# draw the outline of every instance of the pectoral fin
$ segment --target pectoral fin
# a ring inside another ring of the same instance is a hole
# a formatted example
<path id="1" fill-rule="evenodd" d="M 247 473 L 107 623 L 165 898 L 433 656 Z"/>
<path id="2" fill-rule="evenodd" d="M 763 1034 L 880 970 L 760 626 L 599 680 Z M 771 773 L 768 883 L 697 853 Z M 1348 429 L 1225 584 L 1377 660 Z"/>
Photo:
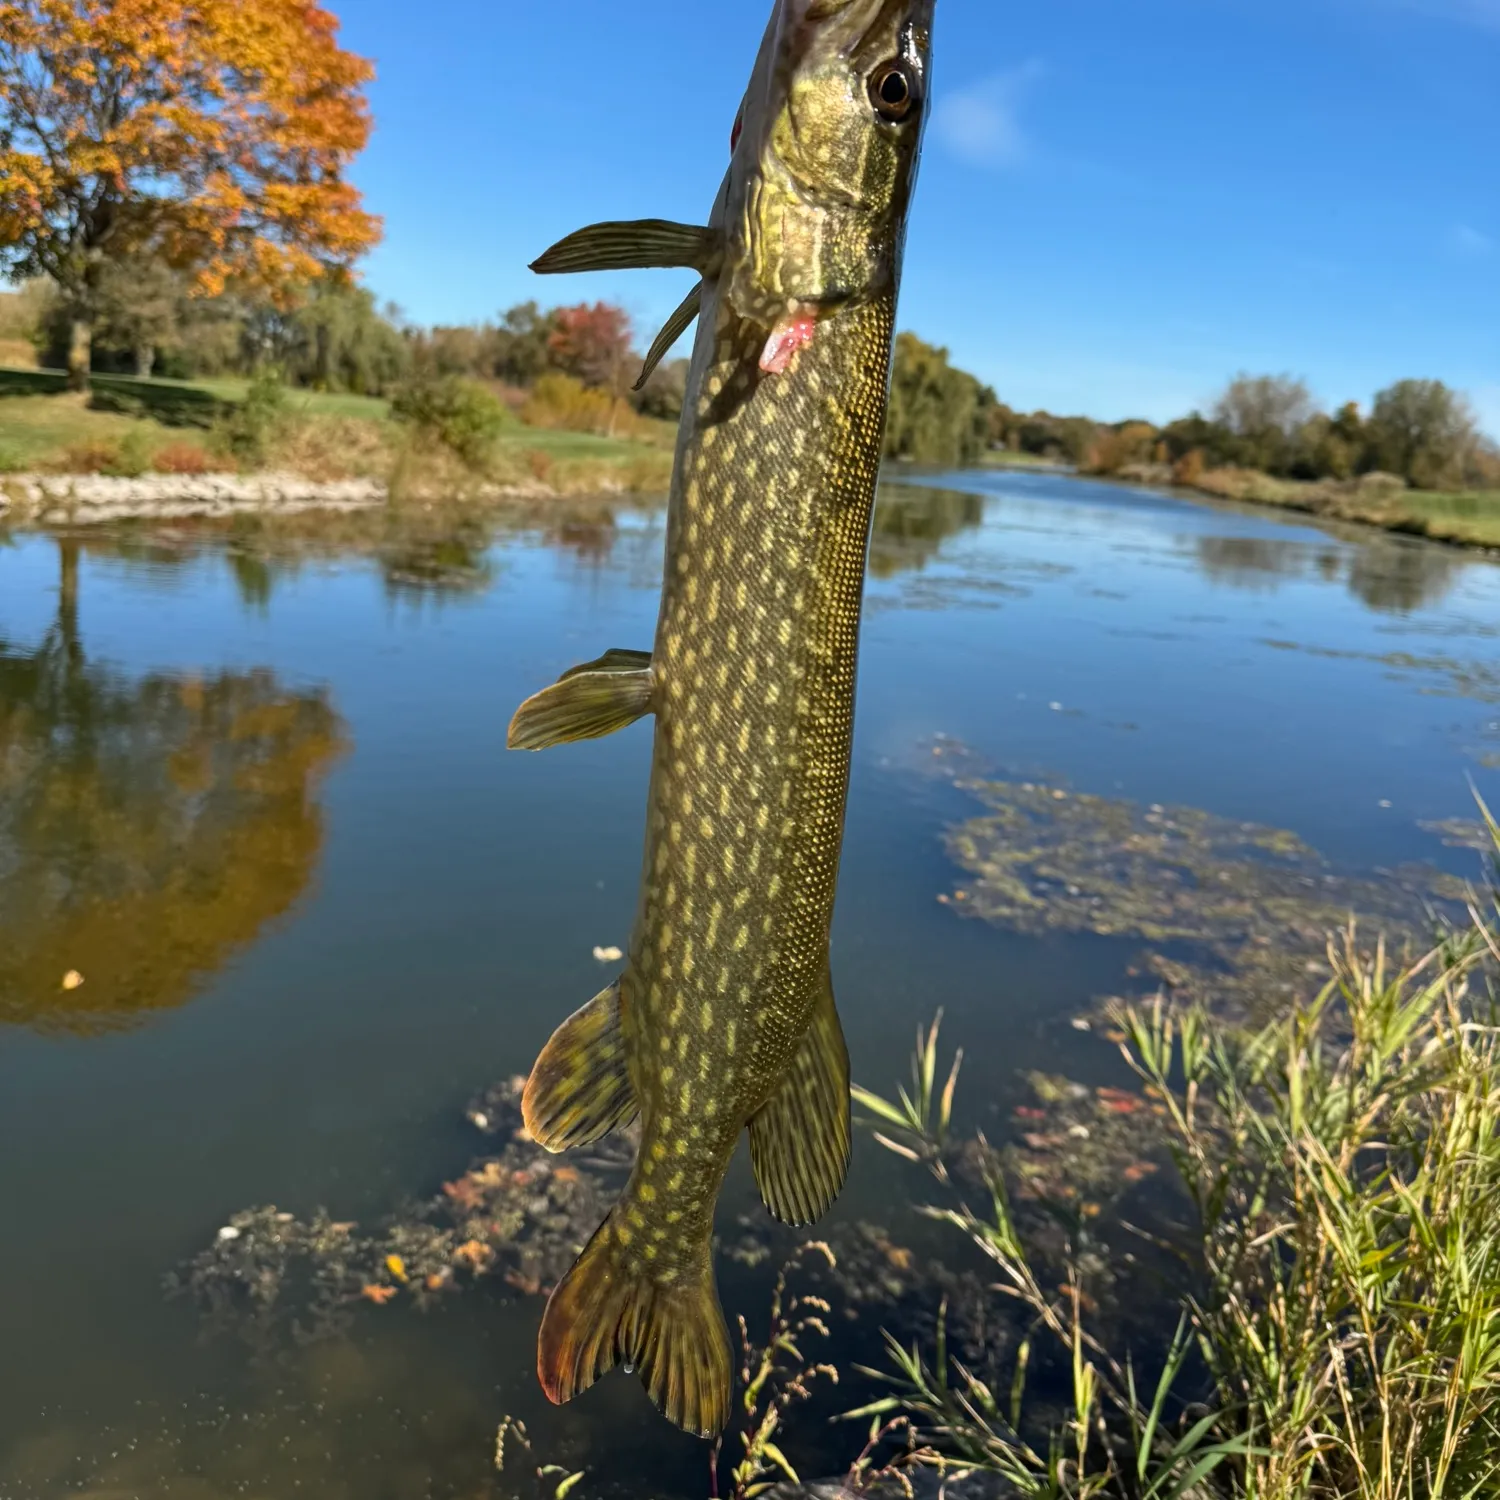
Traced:
<path id="1" fill-rule="evenodd" d="M 700 281 L 671 315 L 654 341 L 645 359 L 641 373 L 632 390 L 637 391 L 642 390 L 651 375 L 671 348 L 699 315 L 703 286 Z"/>
<path id="2" fill-rule="evenodd" d="M 547 1150 L 556 1152 L 591 1143 L 634 1118 L 638 1106 L 629 1078 L 621 1024 L 619 982 L 615 982 L 557 1028 L 534 1065 L 523 1095 L 523 1116 L 528 1132 Z"/>
<path id="3" fill-rule="evenodd" d="M 843 1186 L 851 1154 L 849 1056 L 827 974 L 803 1041 L 774 1096 L 749 1122 L 752 1163 L 759 1191 L 770 1213 L 789 1225 L 811 1224 L 825 1213 Z"/>
<path id="4" fill-rule="evenodd" d="M 667 267 L 689 267 L 706 272 L 720 256 L 721 236 L 717 230 L 657 219 L 613 221 L 592 225 L 568 235 L 541 255 L 529 268 L 538 274 Z"/>
<path id="5" fill-rule="evenodd" d="M 570 669 L 554 684 L 529 698 L 517 709 L 508 729 L 507 748 L 539 750 L 561 743 L 604 737 L 652 711 L 654 684 L 650 653 L 615 649 L 595 661 Z"/>

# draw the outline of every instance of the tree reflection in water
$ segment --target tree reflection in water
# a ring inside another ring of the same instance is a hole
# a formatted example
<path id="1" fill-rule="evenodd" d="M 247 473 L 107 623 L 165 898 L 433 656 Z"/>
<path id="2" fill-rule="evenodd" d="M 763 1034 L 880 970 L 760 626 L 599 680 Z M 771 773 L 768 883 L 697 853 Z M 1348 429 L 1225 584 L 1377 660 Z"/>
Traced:
<path id="1" fill-rule="evenodd" d="M 906 571 L 922 568 L 948 538 L 980 525 L 984 512 L 984 499 L 976 493 L 887 482 L 880 487 L 875 511 L 869 563 L 870 573 L 877 578 L 889 578 Z"/>
<path id="2" fill-rule="evenodd" d="M 322 691 L 287 691 L 267 670 L 225 671 L 200 677 L 153 673 L 134 679 L 86 659 L 78 628 L 78 547 L 63 541 L 57 619 L 34 650 L 0 640 L 0 1021 L 51 1030 L 84 1031 L 119 1027 L 188 1000 L 235 954 L 296 903 L 316 869 L 325 830 L 317 794 L 322 776 L 346 747 L 343 724 Z"/>
<path id="3" fill-rule="evenodd" d="M 1327 581 L 1343 580 L 1351 593 L 1374 611 L 1403 615 L 1440 602 L 1454 586 L 1468 562 L 1458 552 L 1430 542 L 1383 536 L 1362 539 L 1345 548 L 1288 539 L 1209 534 L 1196 538 L 1197 563 L 1213 581 L 1248 590 L 1275 591 L 1284 581 L 1315 577 Z"/>

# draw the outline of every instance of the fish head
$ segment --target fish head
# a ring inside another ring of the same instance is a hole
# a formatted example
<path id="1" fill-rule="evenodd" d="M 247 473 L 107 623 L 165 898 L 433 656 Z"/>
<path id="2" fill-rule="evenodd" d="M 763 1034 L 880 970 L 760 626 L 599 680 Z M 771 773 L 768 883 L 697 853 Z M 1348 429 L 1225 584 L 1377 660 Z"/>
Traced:
<path id="1" fill-rule="evenodd" d="M 766 353 L 770 359 L 776 331 L 801 326 L 807 337 L 819 321 L 891 291 L 898 280 L 908 206 L 915 181 L 927 108 L 934 0 L 778 0 L 735 129 L 731 164 L 723 201 L 725 293 L 736 314 L 774 331 Z"/>

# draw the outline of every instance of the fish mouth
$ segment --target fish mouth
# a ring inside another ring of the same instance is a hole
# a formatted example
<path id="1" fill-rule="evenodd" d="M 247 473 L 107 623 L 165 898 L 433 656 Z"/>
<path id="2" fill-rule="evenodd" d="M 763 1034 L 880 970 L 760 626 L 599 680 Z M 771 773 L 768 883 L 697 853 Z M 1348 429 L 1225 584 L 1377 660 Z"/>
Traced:
<path id="1" fill-rule="evenodd" d="M 731 166 L 725 218 L 729 302 L 740 316 L 765 327 L 813 322 L 878 295 L 893 282 L 924 121 L 932 0 L 778 0 L 742 109 Z M 909 109 L 896 115 L 883 110 L 874 89 L 882 69 L 900 72 L 909 87 Z"/>

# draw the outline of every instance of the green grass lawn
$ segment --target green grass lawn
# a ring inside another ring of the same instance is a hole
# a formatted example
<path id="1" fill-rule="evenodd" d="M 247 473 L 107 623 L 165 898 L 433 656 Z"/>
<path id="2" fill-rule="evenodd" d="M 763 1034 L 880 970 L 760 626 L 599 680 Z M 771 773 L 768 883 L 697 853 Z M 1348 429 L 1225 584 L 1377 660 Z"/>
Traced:
<path id="1" fill-rule="evenodd" d="M 292 409 L 314 415 L 330 415 L 372 420 L 386 420 L 389 415 L 389 402 L 384 398 L 352 394 L 293 389 L 287 392 Z M 209 392 L 223 402 L 239 402 L 249 390 L 249 380 L 233 377 L 199 378 L 190 384 Z M 185 385 L 189 382 L 158 382 L 162 384 Z"/>
<path id="2" fill-rule="evenodd" d="M 518 424 L 504 430 L 499 440 L 502 446 L 546 453 L 557 460 L 627 458 L 640 453 L 645 445 L 639 442 L 565 430 L 535 427 Z"/>
<path id="3" fill-rule="evenodd" d="M 1445 492 L 1411 491 L 1400 498 L 1399 506 L 1420 520 L 1429 536 L 1491 547 L 1500 547 L 1500 492 Z"/>
<path id="4" fill-rule="evenodd" d="M 149 464 L 168 443 L 186 443 L 214 450 L 214 425 L 246 397 L 248 380 L 211 377 L 194 381 L 95 375 L 88 396 L 67 391 L 63 371 L 0 368 L 0 472 L 69 468 L 114 470 L 124 444 L 135 464 Z M 664 484 L 676 424 L 661 422 L 639 423 L 636 437 L 616 438 L 516 423 L 503 430 L 495 451 L 499 478 L 545 478 L 565 491 L 624 472 L 654 489 Z M 299 424 L 270 461 L 313 473 L 354 464 L 352 471 L 383 473 L 400 441 L 385 399 L 293 389 L 287 393 L 291 412 L 313 420 Z M 339 429 L 339 423 L 367 423 L 371 426 Z"/>
<path id="5" fill-rule="evenodd" d="M 84 397 L 69 394 L 8 396 L 0 400 L 0 472 L 17 472 L 48 466 L 69 450 L 95 444 L 117 446 L 133 431 L 141 434 L 139 441 L 151 451 L 182 437 L 182 431 L 150 419 L 90 409 Z"/>

